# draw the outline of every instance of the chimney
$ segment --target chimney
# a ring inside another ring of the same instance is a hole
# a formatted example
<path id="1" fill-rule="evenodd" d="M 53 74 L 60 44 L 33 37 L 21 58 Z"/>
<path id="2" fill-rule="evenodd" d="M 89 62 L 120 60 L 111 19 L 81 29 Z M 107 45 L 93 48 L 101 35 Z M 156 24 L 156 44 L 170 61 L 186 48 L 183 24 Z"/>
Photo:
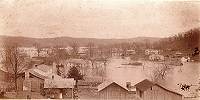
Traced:
<path id="1" fill-rule="evenodd" d="M 27 71 L 29 70 L 25 71 L 25 79 L 29 79 L 29 71 Z"/>
<path id="2" fill-rule="evenodd" d="M 126 82 L 126 86 L 129 91 L 131 88 L 131 82 Z"/>
<path id="3" fill-rule="evenodd" d="M 35 65 L 36 69 L 38 65 L 36 63 Z"/>
<path id="4" fill-rule="evenodd" d="M 52 75 L 52 80 L 54 80 L 54 75 Z"/>
<path id="5" fill-rule="evenodd" d="M 52 68 L 52 73 L 56 74 L 57 71 L 55 70 L 57 70 L 56 65 L 57 65 L 54 61 Z"/>

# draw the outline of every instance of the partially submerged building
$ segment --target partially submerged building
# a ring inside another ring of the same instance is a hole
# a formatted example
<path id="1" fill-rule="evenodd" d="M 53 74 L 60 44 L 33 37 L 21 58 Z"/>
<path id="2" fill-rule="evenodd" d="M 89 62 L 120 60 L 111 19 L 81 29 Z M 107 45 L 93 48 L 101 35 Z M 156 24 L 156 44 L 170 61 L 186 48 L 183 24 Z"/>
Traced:
<path id="1" fill-rule="evenodd" d="M 165 60 L 163 55 L 156 54 L 152 54 L 149 56 L 149 60 L 152 61 L 164 61 Z"/>

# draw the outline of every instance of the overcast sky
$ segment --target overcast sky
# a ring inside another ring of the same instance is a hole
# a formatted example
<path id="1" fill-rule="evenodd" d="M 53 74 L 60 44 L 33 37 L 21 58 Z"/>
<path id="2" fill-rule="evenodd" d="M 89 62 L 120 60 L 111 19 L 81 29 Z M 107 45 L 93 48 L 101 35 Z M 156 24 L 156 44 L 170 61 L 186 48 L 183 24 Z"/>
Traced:
<path id="1" fill-rule="evenodd" d="M 128 0 L 0 0 L 0 35 L 5 35 L 33 37 L 58 37 L 62 36 L 79 37 L 102 38 L 129 38 L 141 36 L 162 37 L 168 36 L 191 29 L 191 28 L 200 27 L 200 2 L 183 2 L 161 1 L 157 2 L 153 1 L 151 2 Z"/>

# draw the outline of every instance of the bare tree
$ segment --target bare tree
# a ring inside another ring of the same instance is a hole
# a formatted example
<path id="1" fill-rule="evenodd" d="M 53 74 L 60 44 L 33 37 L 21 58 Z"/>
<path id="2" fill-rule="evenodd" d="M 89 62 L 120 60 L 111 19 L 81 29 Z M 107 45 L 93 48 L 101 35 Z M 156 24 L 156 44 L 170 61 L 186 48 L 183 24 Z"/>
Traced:
<path id="1" fill-rule="evenodd" d="M 78 42 L 75 41 L 71 43 L 70 44 L 71 49 L 72 47 L 71 52 L 71 56 L 72 58 L 76 58 L 78 56 L 79 46 Z"/>
<path id="2" fill-rule="evenodd" d="M 94 57 L 94 43 L 93 42 L 89 42 L 87 45 L 88 49 L 88 56 L 89 58 Z"/>
<path id="3" fill-rule="evenodd" d="M 39 57 L 41 52 L 42 52 L 42 47 L 37 43 L 35 43 L 34 46 L 35 47 L 37 52 L 37 56 Z"/>
<path id="4" fill-rule="evenodd" d="M 98 45 L 98 48 L 97 48 L 99 52 L 98 55 L 98 56 L 102 56 L 100 57 L 104 56 L 104 50 L 105 46 L 103 45 Z"/>
<path id="5" fill-rule="evenodd" d="M 154 66 L 153 69 L 153 71 L 152 69 L 148 75 L 151 80 L 156 83 L 161 83 L 165 81 L 167 77 L 167 76 L 170 72 L 171 70 L 172 72 L 172 67 L 164 62 L 160 63 L 154 62 L 152 62 Z M 145 67 L 149 67 L 144 65 L 143 66 L 143 70 Z"/>
<path id="6" fill-rule="evenodd" d="M 17 44 L 12 45 L 8 46 L 9 45 L 4 46 L 3 57 L 3 62 L 2 62 L 4 66 L 9 71 L 7 72 L 11 73 L 11 82 L 15 81 L 14 82 L 15 91 L 17 92 L 17 80 L 22 72 L 26 69 L 29 63 L 29 60 L 27 59 L 27 55 L 20 50 Z"/>
<path id="7" fill-rule="evenodd" d="M 69 55 L 67 51 L 65 51 L 67 50 L 58 46 L 55 46 L 55 47 L 51 49 L 51 53 L 48 53 L 48 57 L 51 62 L 53 62 L 53 61 L 57 63 L 61 60 L 64 60 L 69 58 Z"/>

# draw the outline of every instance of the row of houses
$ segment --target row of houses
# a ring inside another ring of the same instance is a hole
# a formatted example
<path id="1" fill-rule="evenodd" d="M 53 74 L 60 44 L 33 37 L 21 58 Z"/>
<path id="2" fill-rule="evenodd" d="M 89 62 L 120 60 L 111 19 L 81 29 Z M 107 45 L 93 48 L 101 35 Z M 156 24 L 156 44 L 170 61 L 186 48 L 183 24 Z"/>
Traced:
<path id="1" fill-rule="evenodd" d="M 93 55 L 98 56 L 108 55 L 113 57 L 114 56 L 122 56 L 122 55 L 126 56 L 130 56 L 136 54 L 136 50 L 132 49 L 129 49 L 125 50 L 125 51 L 119 48 L 114 48 L 104 51 L 106 50 L 101 50 L 96 47 L 92 47 L 93 51 L 95 51 Z M 38 49 L 34 47 L 26 48 L 28 47 L 20 47 L 19 50 L 25 53 L 29 55 L 27 56 L 33 57 L 38 56 Z M 90 48 L 88 47 L 79 47 L 78 50 L 77 54 L 81 57 L 84 57 L 88 55 L 89 51 Z M 53 48 L 41 48 L 39 52 L 39 56 L 44 57 L 49 56 L 47 55 L 52 52 Z M 148 49 L 144 50 L 144 52 L 145 55 L 150 55 L 154 54 L 156 55 L 160 54 L 161 51 L 160 50 L 152 49 Z M 70 54 L 70 53 L 72 49 L 71 47 L 68 47 L 64 48 L 57 48 L 59 49 L 63 49 Z M 105 54 L 103 53 L 108 52 Z M 110 54 L 107 54 L 108 53 Z"/>
<path id="2" fill-rule="evenodd" d="M 182 100 L 183 98 L 183 96 L 179 93 L 175 92 L 160 85 L 152 82 L 146 79 L 138 82 L 134 82 L 136 83 L 132 85 L 131 82 L 127 82 L 126 84 L 121 84 L 120 82 L 112 81 L 107 81 L 103 83 L 98 86 L 98 93 L 99 99 L 106 100 Z"/>
<path id="3" fill-rule="evenodd" d="M 183 96 L 180 94 L 162 86 L 159 84 L 154 83 L 146 79 L 136 82 L 127 82 L 124 84 L 120 83 L 122 82 L 112 81 L 106 81 L 101 84 L 97 87 L 98 91 L 97 90 L 98 98 L 99 99 L 108 100 L 112 99 L 117 100 L 182 100 Z M 74 93 L 73 91 L 75 83 L 74 79 L 63 78 L 63 77 L 56 75 L 58 74 L 53 73 L 53 68 L 49 68 L 52 70 L 44 71 L 44 66 L 36 66 L 30 69 L 25 71 L 25 72 L 21 77 L 18 84 L 20 85 L 18 87 L 19 91 L 42 92 L 47 93 L 43 90 L 54 91 L 53 95 L 53 98 L 72 98 Z M 44 96 L 52 96 L 52 95 L 47 95 Z"/>
<path id="4" fill-rule="evenodd" d="M 39 93 L 45 97 L 48 98 L 73 98 L 73 89 L 75 84 L 75 80 L 72 78 L 64 78 L 60 76 L 53 72 L 56 72 L 54 71 L 53 70 L 53 66 L 40 65 L 36 65 L 31 68 L 24 71 L 20 76 L 17 81 L 18 85 L 17 88 L 19 92 L 22 91 L 28 92 L 29 93 L 34 92 Z M 51 93 L 52 92 L 54 93 Z"/>
<path id="5" fill-rule="evenodd" d="M 61 76 L 57 75 L 56 70 L 57 70 L 56 65 L 51 66 L 45 65 L 44 64 L 38 65 L 36 64 L 22 73 L 18 79 L 18 91 L 24 91 L 28 93 L 31 92 L 35 92 L 40 93 L 45 96 L 47 97 L 56 98 L 73 98 L 73 91 L 75 83 L 75 80 L 72 78 L 64 78 Z M 97 90 L 98 98 L 98 99 L 102 99 L 107 100 L 107 99 L 128 100 L 182 100 L 182 95 L 169 89 L 164 87 L 159 84 L 157 84 L 145 79 L 137 82 L 127 82 L 124 84 L 119 83 L 121 82 L 111 81 L 106 81 L 101 84 L 97 87 L 98 91 Z M 82 70 L 82 67 L 87 66 L 87 64 L 85 61 L 78 59 L 71 59 L 66 61 L 62 64 L 67 67 L 74 66 L 74 64 L 78 64 Z"/>
<path id="6" fill-rule="evenodd" d="M 101 50 L 96 47 L 88 48 L 90 47 L 79 47 L 78 50 L 77 54 L 81 56 L 85 56 L 89 53 L 89 49 L 91 49 L 96 52 L 92 52 L 95 53 L 93 54 L 97 56 L 99 55 L 103 55 L 103 51 L 105 54 L 105 52 L 109 52 L 109 50 L 106 50 L 106 51 L 102 49 Z M 38 48 L 32 47 L 20 47 L 19 49 L 20 51 L 25 53 L 29 55 L 27 56 L 33 57 L 38 56 Z M 48 56 L 49 53 L 53 52 L 53 50 L 52 52 L 53 48 L 40 48 L 39 52 L 39 56 L 43 56 L 42 57 Z M 122 55 L 124 51 L 122 49 L 118 49 L 114 48 L 113 49 L 109 49 L 111 50 L 109 55 L 114 56 L 118 56 Z M 125 55 L 132 55 L 136 53 L 134 49 L 130 49 L 126 50 L 126 52 L 127 54 Z M 69 55 L 72 49 L 71 47 L 67 47 L 65 48 L 56 48 L 58 49 L 62 49 L 69 53 Z"/>

